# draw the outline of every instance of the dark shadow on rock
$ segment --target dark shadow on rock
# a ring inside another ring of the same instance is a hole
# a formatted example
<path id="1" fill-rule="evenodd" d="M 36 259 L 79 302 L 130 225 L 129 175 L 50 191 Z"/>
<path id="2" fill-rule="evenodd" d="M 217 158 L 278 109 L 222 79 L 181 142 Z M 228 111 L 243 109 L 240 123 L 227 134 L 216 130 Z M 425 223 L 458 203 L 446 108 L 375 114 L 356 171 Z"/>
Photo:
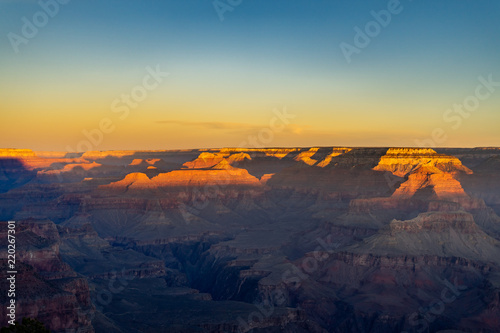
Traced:
<path id="1" fill-rule="evenodd" d="M 8 192 L 10 190 L 21 186 L 29 182 L 36 176 L 36 172 L 32 171 L 26 168 L 20 159 L 14 158 L 0 158 L 0 193 Z"/>

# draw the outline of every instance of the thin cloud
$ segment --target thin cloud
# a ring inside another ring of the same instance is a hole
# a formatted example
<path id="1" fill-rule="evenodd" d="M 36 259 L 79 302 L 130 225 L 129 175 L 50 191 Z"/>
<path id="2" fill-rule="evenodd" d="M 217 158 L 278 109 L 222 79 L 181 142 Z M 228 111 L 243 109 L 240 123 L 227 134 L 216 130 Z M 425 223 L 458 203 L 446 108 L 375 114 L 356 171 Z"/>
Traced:
<path id="1" fill-rule="evenodd" d="M 188 121 L 166 120 L 156 121 L 156 123 L 161 124 L 167 124 L 183 126 L 188 127 L 196 127 L 208 129 L 225 130 L 249 130 L 260 129 L 261 127 L 254 125 L 242 123 L 222 122 L 192 122 Z"/>

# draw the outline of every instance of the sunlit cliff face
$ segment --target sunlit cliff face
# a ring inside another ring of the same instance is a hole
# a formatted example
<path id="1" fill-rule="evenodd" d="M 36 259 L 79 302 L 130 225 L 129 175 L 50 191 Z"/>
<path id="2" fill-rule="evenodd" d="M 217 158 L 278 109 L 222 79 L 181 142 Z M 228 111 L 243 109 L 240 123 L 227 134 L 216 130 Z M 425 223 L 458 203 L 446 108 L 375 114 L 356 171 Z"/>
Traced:
<path id="1" fill-rule="evenodd" d="M 379 163 L 374 169 L 380 171 L 390 171 L 393 175 L 401 177 L 406 177 L 407 181 L 402 184 L 393 194 L 393 198 L 412 198 L 419 190 L 428 189 L 434 192 L 438 199 L 442 199 L 467 196 L 459 182 L 453 176 L 460 173 L 473 174 L 470 169 L 462 165 L 461 161 L 457 157 L 437 154 L 433 149 L 394 149 L 392 148 L 387 151 L 386 155 L 382 156 Z"/>
<path id="2" fill-rule="evenodd" d="M 392 148 L 387 151 L 386 155 L 382 156 L 378 165 L 373 169 L 375 170 L 392 172 L 395 176 L 403 177 L 407 175 L 416 168 L 422 166 L 428 166 L 435 167 L 444 172 L 459 172 L 472 173 L 472 171 L 466 167 L 462 165 L 461 161 L 456 157 L 438 154 L 432 149 L 393 148 Z"/>
<path id="3" fill-rule="evenodd" d="M 276 173 L 276 163 L 286 163 L 285 171 L 297 166 L 308 167 L 326 172 L 335 172 L 336 168 L 348 169 L 350 164 L 354 165 L 360 161 L 358 156 L 350 153 L 357 148 L 316 148 L 270 149 L 253 149 L 231 148 L 202 150 L 136 152 L 132 151 L 94 151 L 78 154 L 66 155 L 62 153 L 36 153 L 28 149 L 0 149 L 0 159 L 16 159 L 28 170 L 37 172 L 37 177 L 87 176 L 82 180 L 89 180 L 103 170 L 108 170 L 108 175 L 113 175 L 112 168 L 120 168 L 121 179 L 113 180 L 113 177 L 102 181 L 99 190 L 113 190 L 125 192 L 128 190 L 155 189 L 174 187 L 231 186 L 240 186 L 263 187 Z M 431 149 L 391 148 L 385 150 L 385 154 L 373 157 L 373 170 L 384 174 L 389 172 L 394 176 L 401 178 L 401 185 L 394 189 L 392 197 L 396 199 L 411 198 L 426 189 L 439 199 L 467 196 L 456 176 L 460 174 L 472 174 L 471 170 L 463 165 L 458 158 L 438 153 Z M 294 186 L 293 177 L 287 185 Z M 175 162 L 169 162 L 173 155 Z M 259 170 L 257 175 L 254 171 L 255 167 Z M 327 176 L 325 182 L 329 181 Z"/>

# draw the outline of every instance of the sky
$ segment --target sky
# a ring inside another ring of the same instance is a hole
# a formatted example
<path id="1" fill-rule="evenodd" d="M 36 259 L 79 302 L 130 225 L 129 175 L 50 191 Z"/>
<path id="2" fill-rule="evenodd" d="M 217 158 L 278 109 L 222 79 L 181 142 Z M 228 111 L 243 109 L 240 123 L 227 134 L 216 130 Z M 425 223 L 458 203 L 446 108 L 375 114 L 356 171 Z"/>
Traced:
<path id="1" fill-rule="evenodd" d="M 500 122 L 500 2 L 496 0 L 471 1 L 457 0 L 324 1 L 296 0 L 0 0 L 0 147 L 66 151 L 125 149 L 183 149 L 187 148 L 309 146 L 411 146 L 444 147 L 500 146 L 499 126 Z"/>

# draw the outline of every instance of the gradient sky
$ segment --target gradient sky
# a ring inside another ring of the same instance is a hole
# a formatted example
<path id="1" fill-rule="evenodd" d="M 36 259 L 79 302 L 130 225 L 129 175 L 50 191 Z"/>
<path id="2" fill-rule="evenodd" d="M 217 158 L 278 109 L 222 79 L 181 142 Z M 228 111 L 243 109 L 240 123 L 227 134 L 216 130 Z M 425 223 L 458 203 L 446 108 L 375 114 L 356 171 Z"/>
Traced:
<path id="1" fill-rule="evenodd" d="M 120 149 L 165 149 L 238 146 L 250 146 L 248 137 L 256 137 L 259 146 L 417 146 L 419 140 L 431 139 L 431 133 L 438 127 L 447 139 L 433 140 L 435 146 L 500 146 L 500 86 L 466 118 L 453 112 L 454 121 L 443 120 L 446 110 L 474 95 L 480 75 L 500 82 L 500 2 L 496 0 L 471 1 L 455 0 L 433 1 L 400 0 L 401 13 L 391 16 L 391 22 L 372 38 L 369 44 L 347 62 L 339 45 L 343 42 L 354 45 L 355 27 L 363 29 L 373 18 L 370 12 L 387 9 L 389 1 L 243 0 L 220 20 L 212 0 L 73 0 L 59 9 L 27 44 L 20 44 L 16 54 L 9 39 L 9 32 L 22 36 L 23 16 L 33 23 L 33 16 L 42 9 L 36 0 L 0 0 L 0 147 L 42 150 L 97 150 Z M 158 66 L 170 75 L 123 119 L 111 109 L 113 102 L 143 82 L 148 67 Z M 285 110 L 294 117 L 286 127 L 269 135 L 269 124 L 275 115 L 272 110 Z M 113 131 L 94 137 L 96 144 L 81 144 L 87 139 L 82 131 L 93 131 L 105 117 L 112 122 Z"/>

